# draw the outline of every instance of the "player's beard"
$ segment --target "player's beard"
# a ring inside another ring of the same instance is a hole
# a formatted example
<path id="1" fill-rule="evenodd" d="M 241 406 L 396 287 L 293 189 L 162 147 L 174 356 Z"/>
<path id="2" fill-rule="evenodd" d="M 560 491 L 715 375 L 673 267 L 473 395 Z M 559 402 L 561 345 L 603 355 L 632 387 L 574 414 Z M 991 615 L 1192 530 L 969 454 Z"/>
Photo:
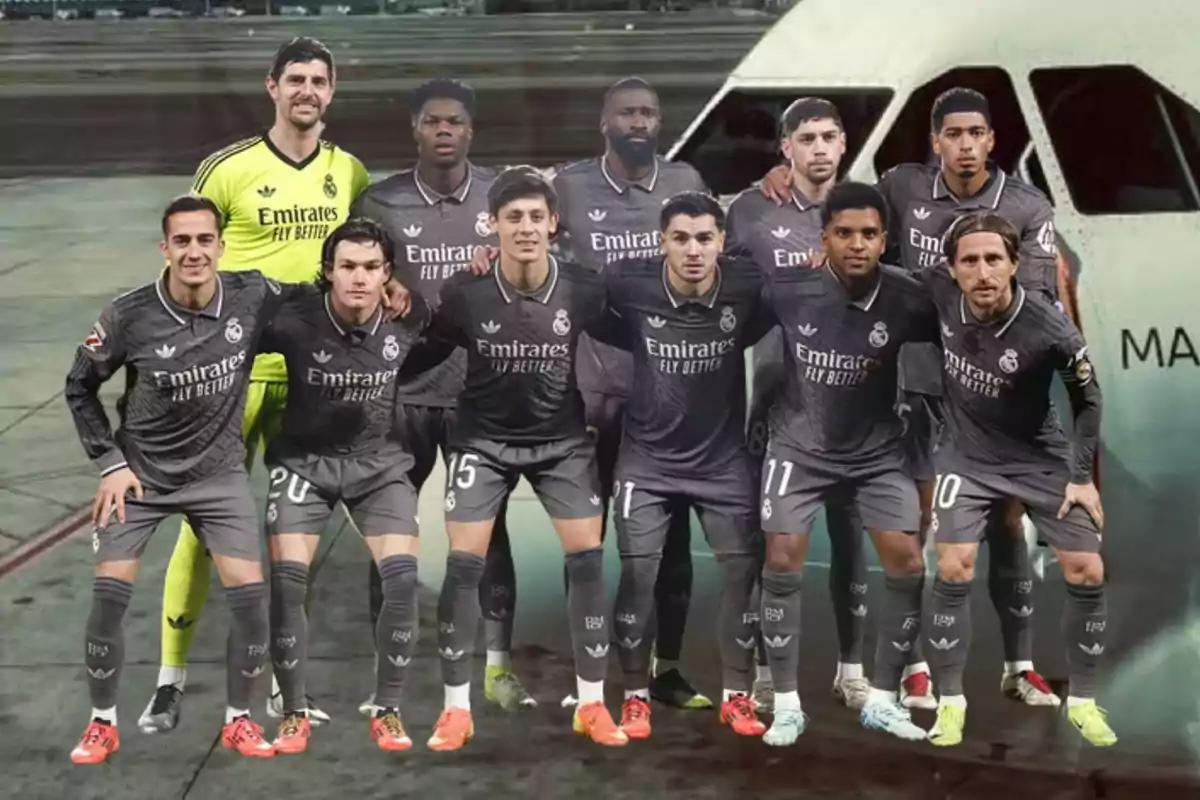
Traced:
<path id="1" fill-rule="evenodd" d="M 609 134 L 607 137 L 609 145 L 613 151 L 627 167 L 634 169 L 647 167 L 653 164 L 657 153 L 657 136 L 647 136 L 637 142 L 628 136 L 620 134 Z"/>

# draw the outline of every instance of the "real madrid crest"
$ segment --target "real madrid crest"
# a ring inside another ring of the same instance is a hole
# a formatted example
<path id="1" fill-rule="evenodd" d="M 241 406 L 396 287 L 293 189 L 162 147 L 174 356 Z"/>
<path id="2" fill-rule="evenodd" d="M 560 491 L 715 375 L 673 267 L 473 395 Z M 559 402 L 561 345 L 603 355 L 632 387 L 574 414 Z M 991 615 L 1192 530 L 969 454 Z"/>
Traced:
<path id="1" fill-rule="evenodd" d="M 229 343 L 236 344 L 242 339 L 243 334 L 243 330 L 238 318 L 234 317 L 229 319 L 225 327 L 224 336 Z"/>
<path id="2" fill-rule="evenodd" d="M 555 312 L 555 317 L 552 326 L 554 333 L 560 336 L 565 336 L 570 332 L 571 324 L 565 309 L 560 309 Z"/>
<path id="3" fill-rule="evenodd" d="M 1007 374 L 1015 373 L 1019 368 L 1018 353 L 1013 349 L 1007 349 L 999 359 L 998 364 L 1000 369 Z"/>
<path id="4" fill-rule="evenodd" d="M 721 316 L 719 322 L 719 326 L 723 332 L 728 333 L 732 331 L 736 326 L 737 320 L 732 307 L 726 306 L 721 309 Z"/>
<path id="5" fill-rule="evenodd" d="M 474 226 L 475 232 L 481 237 L 487 237 L 492 233 L 491 229 L 488 212 L 484 211 L 478 213 Z"/>
<path id="6" fill-rule="evenodd" d="M 872 330 L 869 335 L 868 340 L 871 346 L 877 348 L 881 348 L 887 345 L 890 337 L 888 332 L 886 322 L 880 321 L 875 323 Z"/>
<path id="7" fill-rule="evenodd" d="M 386 335 L 382 350 L 382 357 L 389 362 L 397 359 L 400 351 L 400 347 L 394 335 Z"/>
<path id="8" fill-rule="evenodd" d="M 337 198 L 338 190 L 332 174 L 326 174 L 324 180 L 323 189 L 326 196 L 331 199 Z"/>

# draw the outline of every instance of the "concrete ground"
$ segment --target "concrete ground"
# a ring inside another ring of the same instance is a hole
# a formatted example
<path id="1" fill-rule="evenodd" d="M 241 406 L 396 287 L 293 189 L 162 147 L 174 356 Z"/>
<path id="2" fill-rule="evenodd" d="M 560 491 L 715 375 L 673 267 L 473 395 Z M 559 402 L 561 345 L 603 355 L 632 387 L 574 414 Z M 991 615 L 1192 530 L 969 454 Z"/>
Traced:
<path id="1" fill-rule="evenodd" d="M 127 661 L 119 710 L 125 736 L 120 754 L 100 769 L 73 768 L 66 756 L 86 721 L 87 694 L 80 665 L 80 632 L 90 606 L 89 539 L 81 528 L 57 528 L 69 535 L 15 567 L 23 556 L 87 502 L 97 482 L 84 458 L 60 393 L 74 347 L 112 295 L 154 278 L 160 263 L 154 227 L 161 204 L 181 187 L 181 178 L 0 181 L 0 797 L 218 798 L 232 793 L 272 793 L 294 798 L 352 791 L 356 796 L 571 796 L 726 798 L 745 791 L 759 797 L 1199 797 L 1186 730 L 1157 738 L 1128 734 L 1116 748 L 1104 752 L 1080 745 L 1077 735 L 1053 712 L 1016 706 L 1000 698 L 995 686 L 1000 662 L 992 613 L 982 591 L 976 593 L 978 626 L 966 690 L 973 698 L 967 742 L 951 754 L 864 733 L 828 695 L 836 645 L 823 583 L 827 549 L 817 536 L 805 605 L 802 695 L 813 723 L 797 748 L 782 752 L 735 738 L 710 713 L 656 710 L 655 738 L 619 751 L 603 751 L 568 734 L 569 716 L 556 701 L 572 687 L 558 548 L 542 511 L 524 488 L 512 509 L 519 591 L 516 664 L 542 707 L 519 719 L 489 708 L 477 693 L 479 735 L 460 755 L 433 755 L 420 746 L 406 756 L 387 757 L 373 749 L 356 704 L 371 690 L 371 640 L 365 598 L 366 551 L 339 519 L 332 521 L 320 559 L 310 687 L 336 718 L 317 734 L 307 757 L 246 763 L 214 747 L 223 705 L 223 665 L 227 613 L 218 588 L 199 624 L 182 728 L 167 736 L 140 735 L 133 724 L 153 689 L 159 645 L 159 588 L 173 541 L 174 524 L 164 525 L 146 553 L 139 586 L 127 618 Z M 440 710 L 438 669 L 429 621 L 446 551 L 436 473 L 422 498 L 422 582 L 431 589 L 422 605 L 426 634 L 413 665 L 405 713 L 419 743 Z M 1133 728 L 1133 711 L 1187 705 L 1178 725 L 1195 718 L 1188 701 L 1172 701 L 1146 679 L 1174 675 L 1175 685 L 1194 686 L 1196 659 L 1184 647 L 1162 656 L 1164 665 L 1135 662 L 1101 699 L 1117 702 Z M 694 538 L 696 589 L 685 653 L 688 672 L 707 693 L 718 694 L 716 654 L 707 622 L 715 616 L 715 568 L 698 530 Z M 1064 675 L 1054 633 L 1061 595 L 1055 580 L 1039 590 L 1038 663 L 1053 680 Z M 1137 720 L 1138 733 L 1165 730 L 1161 720 Z M 615 553 L 609 552 L 610 586 L 615 586 Z M 1157 700 L 1129 703 L 1133 691 Z M 57 223 L 70 209 L 71 227 Z"/>

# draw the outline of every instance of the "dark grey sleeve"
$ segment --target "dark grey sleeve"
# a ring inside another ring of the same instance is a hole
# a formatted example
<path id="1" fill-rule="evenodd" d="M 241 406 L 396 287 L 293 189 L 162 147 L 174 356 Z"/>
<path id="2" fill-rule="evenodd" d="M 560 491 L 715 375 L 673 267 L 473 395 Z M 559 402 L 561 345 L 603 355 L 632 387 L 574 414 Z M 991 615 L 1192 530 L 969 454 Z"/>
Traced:
<path id="1" fill-rule="evenodd" d="M 764 275 L 756 304 L 744 333 L 744 346 L 751 346 L 757 343 L 780 324 L 775 312 L 769 277 Z"/>
<path id="2" fill-rule="evenodd" d="M 443 291 L 442 303 L 436 312 L 431 312 L 427 303 L 418 295 L 414 295 L 414 311 L 408 317 L 418 314 L 417 318 L 410 320 L 406 317 L 403 324 L 409 325 L 420 324 L 424 332 L 409 351 L 399 371 L 397 379 L 401 383 L 437 367 L 449 358 L 459 346 L 465 346 L 466 342 L 454 317 L 460 295 L 452 291 Z M 417 310 L 418 300 L 423 310 Z"/>
<path id="3" fill-rule="evenodd" d="M 102 476 L 127 466 L 126 460 L 116 441 L 110 421 L 98 395 L 101 386 L 123 366 L 125 356 L 118 315 L 114 307 L 110 305 L 105 308 L 86 339 L 77 349 L 74 362 L 66 380 L 65 397 L 77 431 L 86 454 L 100 470 Z"/>
<path id="4" fill-rule="evenodd" d="M 567 180 L 560 172 L 552 179 L 552 185 L 558 197 L 558 222 L 556 235 L 553 240 L 553 244 L 559 257 L 564 260 L 574 260 L 571 253 L 571 233 L 568 226 L 568 220 L 570 215 L 569 202 L 569 188 Z"/>
<path id="5" fill-rule="evenodd" d="M 725 227 L 725 242 L 724 253 L 729 256 L 751 257 L 751 253 L 744 228 L 751 224 L 751 220 L 745 220 L 741 208 L 742 204 L 736 200 L 731 204 L 726 214 Z"/>
<path id="6" fill-rule="evenodd" d="M 1094 374 L 1094 370 L 1081 335 L 1071 327 L 1072 331 L 1059 342 L 1055 350 L 1056 366 L 1067 390 L 1074 418 L 1074 432 L 1072 443 L 1071 482 L 1077 484 L 1086 484 L 1093 480 L 1094 459 L 1100 435 L 1102 412 L 1102 395 Z"/>
<path id="7" fill-rule="evenodd" d="M 1020 244 L 1017 278 L 1027 289 L 1041 291 L 1053 302 L 1059 302 L 1057 276 L 1058 272 L 1057 247 L 1053 208 L 1044 197 L 1038 195 L 1030 200 L 1032 206 L 1030 220 L 1022 232 Z"/>

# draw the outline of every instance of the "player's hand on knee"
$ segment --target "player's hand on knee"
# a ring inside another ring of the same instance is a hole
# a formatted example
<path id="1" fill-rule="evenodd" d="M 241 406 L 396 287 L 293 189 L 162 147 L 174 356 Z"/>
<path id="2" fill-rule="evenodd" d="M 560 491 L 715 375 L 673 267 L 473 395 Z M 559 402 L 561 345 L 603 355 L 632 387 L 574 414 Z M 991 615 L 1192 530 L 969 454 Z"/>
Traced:
<path id="1" fill-rule="evenodd" d="M 771 169 L 763 178 L 761 184 L 761 190 L 764 196 L 781 206 L 790 200 L 791 194 L 791 170 L 789 166 L 781 164 Z"/>
<path id="2" fill-rule="evenodd" d="M 1099 529 L 1103 530 L 1104 514 L 1098 491 L 1093 482 L 1082 484 L 1068 483 L 1064 496 L 1064 500 L 1057 515 L 1058 519 L 1064 519 L 1072 507 L 1077 505 L 1083 508 L 1091 517 Z"/>
<path id="3" fill-rule="evenodd" d="M 485 275 L 490 272 L 493 260 L 498 257 L 499 252 L 498 248 L 491 246 L 479 246 L 475 251 L 470 266 L 471 272 L 475 275 Z"/>
<path id="4" fill-rule="evenodd" d="M 399 317 L 405 317 L 412 310 L 412 296 L 410 290 L 393 277 L 384 287 L 384 301 L 385 318 L 389 320 Z"/>
<path id="5" fill-rule="evenodd" d="M 126 522 L 125 497 L 131 491 L 137 500 L 143 499 L 143 488 L 139 480 L 132 470 L 126 467 L 103 476 L 94 500 L 92 510 L 92 522 L 98 529 L 106 527 L 115 509 L 117 519 L 122 523 Z"/>

